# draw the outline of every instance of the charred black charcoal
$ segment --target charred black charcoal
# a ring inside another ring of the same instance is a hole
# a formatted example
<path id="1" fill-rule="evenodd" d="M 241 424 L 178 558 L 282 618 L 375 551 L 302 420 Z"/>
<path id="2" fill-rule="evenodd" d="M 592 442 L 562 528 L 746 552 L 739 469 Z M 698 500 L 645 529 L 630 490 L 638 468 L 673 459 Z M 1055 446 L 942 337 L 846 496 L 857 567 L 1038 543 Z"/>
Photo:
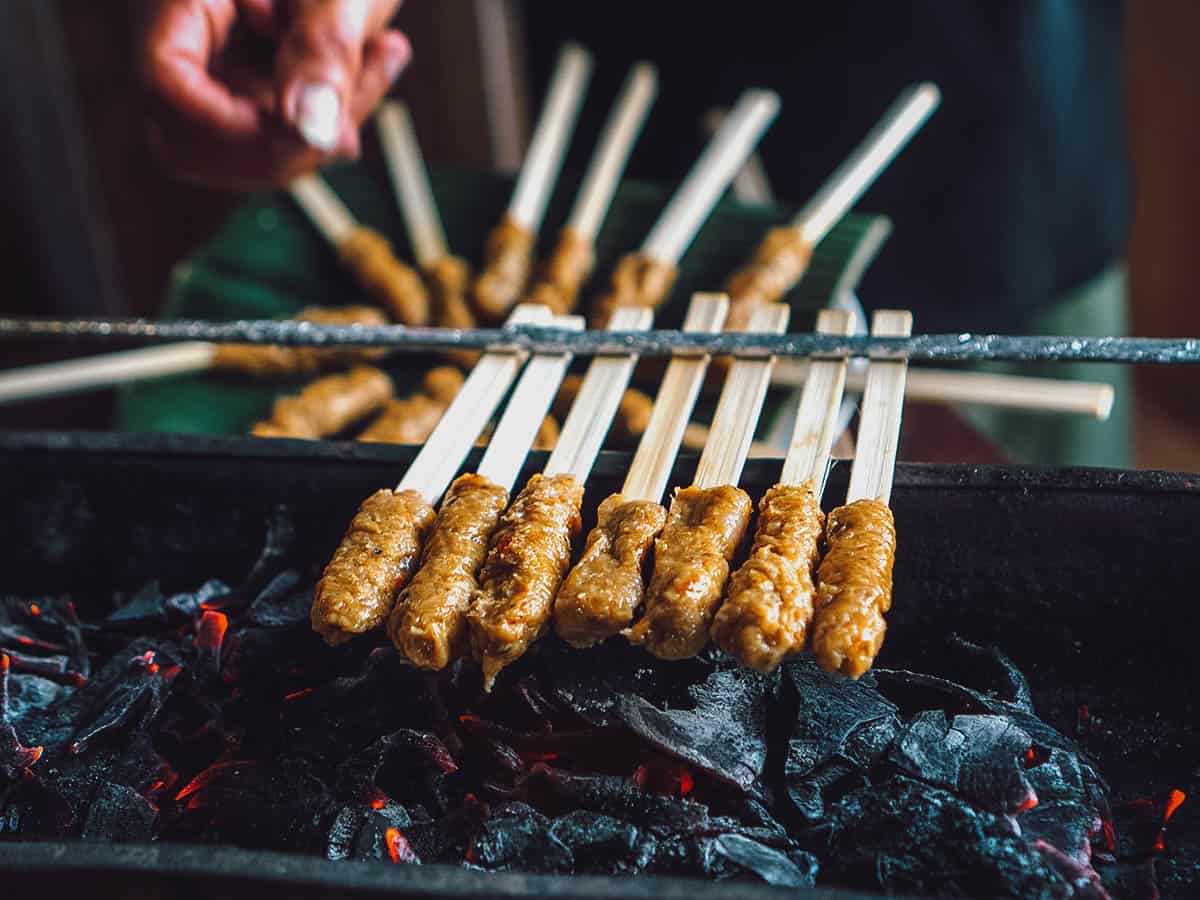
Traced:
<path id="1" fill-rule="evenodd" d="M 404 806 L 394 803 L 388 803 L 378 809 L 368 809 L 354 837 L 349 857 L 361 861 L 386 861 L 400 862 L 399 856 L 398 835 L 413 825 L 413 820 Z M 419 862 L 414 852 L 407 848 L 411 858 L 402 861 Z"/>
<path id="2" fill-rule="evenodd" d="M 154 837 L 157 811 L 141 794 L 123 785 L 106 782 L 98 788 L 89 807 L 81 835 L 82 840 L 101 841 L 118 843 L 137 842 L 148 842 Z"/>
<path id="3" fill-rule="evenodd" d="M 443 743 L 434 734 L 408 729 L 400 729 L 375 741 L 358 751 L 337 767 L 334 781 L 339 798 L 364 802 L 378 802 L 392 796 L 403 797 L 406 803 L 419 803 L 429 807 L 443 805 L 440 783 L 444 776 L 457 772 L 458 764 Z"/>
<path id="4" fill-rule="evenodd" d="M 405 844 L 422 863 L 462 864 L 466 861 L 470 841 L 488 818 L 489 810 L 487 805 L 476 800 L 474 795 L 466 795 L 462 804 L 436 820 L 418 822 L 404 830 Z"/>
<path id="5" fill-rule="evenodd" d="M 1023 834 L 1026 838 L 1055 848 L 1073 861 L 1076 865 L 1090 869 L 1092 858 L 1092 839 L 1102 830 L 1102 820 L 1094 808 L 1079 802 L 1059 800 L 1039 803 L 1022 814 L 1018 819 Z"/>
<path id="6" fill-rule="evenodd" d="M 218 579 L 210 579 L 194 591 L 182 592 L 166 598 L 163 604 L 168 613 L 179 619 L 190 620 L 198 616 L 206 605 L 221 605 L 221 601 L 231 592 L 230 587 Z"/>
<path id="7" fill-rule="evenodd" d="M 119 631 L 142 632 L 148 629 L 155 629 L 165 625 L 168 618 L 166 600 L 159 587 L 159 583 L 155 581 L 145 586 L 106 617 L 105 623 L 108 627 Z"/>
<path id="8" fill-rule="evenodd" d="M 657 851 L 657 839 L 631 822 L 595 812 L 579 810 L 554 819 L 550 829 L 551 836 L 570 851 L 574 861 L 574 872 L 584 874 L 631 874 L 644 871 Z"/>
<path id="9" fill-rule="evenodd" d="M 36 733 L 34 720 L 41 717 L 62 698 L 69 689 L 55 680 L 35 674 L 22 674 L 10 657 L 10 670 L 5 712 L 7 721 L 15 728 L 24 730 L 27 724 L 31 733 Z"/>
<path id="10" fill-rule="evenodd" d="M 529 806 L 519 803 L 509 803 L 493 809 L 492 813 L 472 840 L 467 855 L 468 861 L 481 868 L 498 871 L 536 869 L 540 871 L 555 873 L 567 873 L 572 870 L 574 862 L 572 851 L 556 837 L 547 818 Z"/>
<path id="11" fill-rule="evenodd" d="M 1081 896 L 1074 885 L 1030 843 L 1025 842 L 1012 819 L 975 808 L 948 791 L 897 776 L 881 784 L 862 788 L 843 797 L 833 808 L 826 828 L 826 852 L 822 854 L 822 882 L 891 893 L 1004 897 L 1067 898 Z"/>
<path id="12" fill-rule="evenodd" d="M 28 768 L 9 780 L 0 776 L 0 839 L 6 837 L 19 840 L 60 839 L 75 836 L 78 823 L 74 809 L 62 793 L 60 784 L 47 785 L 43 779 Z"/>
<path id="13" fill-rule="evenodd" d="M 223 597 L 209 601 L 208 605 L 212 609 L 227 612 L 242 610 L 249 605 L 269 583 L 287 567 L 288 556 L 296 535 L 295 525 L 288 509 L 284 506 L 276 506 L 266 524 L 266 535 L 262 551 L 242 583 Z"/>
<path id="14" fill-rule="evenodd" d="M 816 857 L 802 850 L 796 850 L 786 853 L 737 834 L 725 834 L 713 839 L 705 845 L 711 855 L 720 857 L 758 879 L 770 885 L 790 887 L 812 887 L 815 883 L 819 866 Z"/>
<path id="15" fill-rule="evenodd" d="M 312 601 L 312 585 L 302 582 L 298 572 L 288 569 L 276 575 L 253 600 L 246 616 L 246 622 L 257 626 L 274 628 L 281 627 L 308 626 Z"/>

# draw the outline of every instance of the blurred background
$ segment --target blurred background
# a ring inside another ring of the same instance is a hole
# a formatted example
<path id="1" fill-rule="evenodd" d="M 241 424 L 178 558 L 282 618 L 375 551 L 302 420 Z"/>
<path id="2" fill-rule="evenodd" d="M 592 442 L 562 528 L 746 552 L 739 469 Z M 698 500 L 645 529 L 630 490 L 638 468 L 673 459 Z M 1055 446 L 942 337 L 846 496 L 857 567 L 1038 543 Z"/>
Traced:
<path id="1" fill-rule="evenodd" d="M 904 84 L 928 77 L 943 87 L 941 111 L 859 205 L 894 218 L 895 233 L 861 287 L 867 305 L 914 306 L 919 331 L 1026 331 L 1048 301 L 1104 275 L 1128 296 L 1127 333 L 1144 336 L 1200 335 L 1200 305 L 1191 297 L 1200 269 L 1200 61 L 1200 5 L 1190 0 L 981 3 L 949 2 L 798 4 L 754 3 L 695 8 L 684 18 L 679 4 L 553 2 L 549 0 L 407 0 L 395 23 L 410 36 L 416 56 L 395 90 L 409 102 L 429 164 L 515 171 L 560 43 L 569 37 L 584 43 L 598 59 L 590 95 L 611 99 L 631 63 L 646 58 L 660 66 L 661 94 L 627 172 L 631 178 L 676 183 L 706 140 L 703 117 L 751 85 L 771 86 L 783 96 L 783 113 L 761 146 L 761 159 L 780 203 L 797 207 L 865 132 Z M 179 183 L 156 165 L 147 147 L 125 2 L 114 0 L 4 0 L 0 7 L 0 180 L 7 211 L 0 215 L 0 245 L 9 283 L 0 296 L 0 313 L 24 315 L 155 315 L 170 272 L 214 232 L 243 197 Z M 1200 416 L 1192 397 L 1197 376 L 1189 367 L 1136 371 L 1134 447 L 1137 467 L 1193 470 L 1200 468 Z M 112 419 L 112 394 L 94 394 L 0 409 L 2 428 L 105 428 Z M 581 170 L 607 110 L 608 100 L 586 104 L 566 168 Z M 0 345 L 3 367 L 62 356 L 68 349 Z"/>

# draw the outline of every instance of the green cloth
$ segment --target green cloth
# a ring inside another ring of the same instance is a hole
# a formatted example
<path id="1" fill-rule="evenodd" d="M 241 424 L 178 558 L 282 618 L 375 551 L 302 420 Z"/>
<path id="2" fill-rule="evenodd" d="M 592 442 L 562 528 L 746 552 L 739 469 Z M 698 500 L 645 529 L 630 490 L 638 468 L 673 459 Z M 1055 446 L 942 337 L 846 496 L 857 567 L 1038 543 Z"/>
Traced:
<path id="1" fill-rule="evenodd" d="M 1133 379 L 1131 367 L 1117 364 L 1028 364 L 988 363 L 975 367 L 983 371 L 1112 383 L 1116 391 L 1111 417 L 1104 422 L 1082 416 L 1028 412 L 977 407 L 963 409 L 969 421 L 993 439 L 1018 463 L 1131 468 L 1133 463 L 1132 404 Z M 1125 271 L 1120 266 L 1111 268 L 1034 319 L 1030 333 L 1054 335 L 1119 336 L 1128 334 L 1128 318 Z"/>
<path id="2" fill-rule="evenodd" d="M 269 194 L 249 199 L 202 249 L 175 269 L 163 312 L 164 318 L 200 318 L 216 320 L 286 317 L 309 305 L 340 305 L 365 302 L 361 290 L 339 264 L 334 253 L 286 194 Z M 299 382 L 263 382 L 209 373 L 139 384 L 122 390 L 117 423 L 121 430 L 214 434 L 243 434 L 257 420 L 268 415 L 275 396 L 298 389 Z M 721 202 L 682 260 L 678 280 L 657 322 L 665 328 L 679 325 L 688 298 L 694 291 L 719 289 L 731 272 L 746 259 L 769 228 L 790 220 L 795 211 L 777 207 L 749 206 L 730 198 Z M 513 182 L 507 177 L 443 168 L 430 176 L 451 249 L 477 265 L 488 231 L 498 222 L 510 198 Z M 816 249 L 808 273 L 787 299 L 793 309 L 791 330 L 811 330 L 815 315 L 845 278 L 858 249 L 868 244 L 878 217 L 849 215 Z M 668 188 L 627 181 L 620 188 L 598 239 L 595 275 L 583 295 L 587 301 L 601 288 L 620 255 L 638 246 L 669 198 Z M 398 210 L 385 175 L 359 163 L 331 168 L 325 178 L 360 221 L 389 236 L 400 259 L 413 259 Z M 548 212 L 539 247 L 539 259 L 551 249 L 578 183 L 564 176 Z M 413 390 L 433 357 L 393 357 L 385 364 L 401 394 Z"/>

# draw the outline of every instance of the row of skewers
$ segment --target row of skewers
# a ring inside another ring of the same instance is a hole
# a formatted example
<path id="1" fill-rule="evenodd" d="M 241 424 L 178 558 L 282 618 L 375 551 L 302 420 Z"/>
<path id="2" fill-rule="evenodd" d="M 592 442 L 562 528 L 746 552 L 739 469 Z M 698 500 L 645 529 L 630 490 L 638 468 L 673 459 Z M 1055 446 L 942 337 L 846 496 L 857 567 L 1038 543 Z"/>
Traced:
<path id="1" fill-rule="evenodd" d="M 573 312 L 595 265 L 595 241 L 656 93 L 655 69 L 646 63 L 635 65 L 617 99 L 555 248 L 541 267 L 534 266 L 533 250 L 587 84 L 592 61 L 580 47 L 564 48 L 508 209 L 488 239 L 483 267 L 473 279 L 468 264 L 449 249 L 409 114 L 401 103 L 387 103 L 376 118 L 381 142 L 416 259 L 415 268 L 398 260 L 385 236 L 361 224 L 319 176 L 302 177 L 291 186 L 291 194 L 377 305 L 305 310 L 297 317 L 319 323 L 377 325 L 390 319 L 403 324 L 464 328 L 497 322 L 520 299 L 548 306 L 555 313 Z M 397 400 L 383 371 L 362 368 L 382 359 L 381 351 L 304 349 L 186 342 L 0 373 L 0 403 L 148 378 L 210 369 L 258 378 L 312 377 L 331 370 L 353 369 L 312 383 L 296 397 L 282 398 L 270 418 L 252 429 L 260 436 L 324 439 L 377 415 L 389 422 L 411 421 L 403 428 L 368 426 L 361 438 L 421 443 L 446 400 L 422 390 Z M 680 260 L 722 194 L 740 172 L 777 113 L 779 100 L 768 91 L 747 91 L 725 120 L 638 250 L 621 258 L 592 310 L 592 326 L 601 325 L 616 307 L 654 308 L 669 294 Z M 805 273 L 812 251 L 938 105 L 937 89 L 927 83 L 907 90 L 789 226 L 771 229 L 748 262 L 725 285 L 733 306 L 725 330 L 742 330 L 756 306 L 782 299 Z M 1113 394 L 1108 385 L 918 369 L 909 383 L 909 397 L 946 403 L 975 402 L 1108 416 Z M 808 374 L 805 360 L 782 360 L 775 372 L 775 383 L 800 387 Z M 468 351 L 450 351 L 450 361 L 468 368 L 476 356 Z M 850 388 L 862 390 L 861 371 L 851 370 Z M 631 396 L 628 404 L 646 408 L 646 397 Z"/>

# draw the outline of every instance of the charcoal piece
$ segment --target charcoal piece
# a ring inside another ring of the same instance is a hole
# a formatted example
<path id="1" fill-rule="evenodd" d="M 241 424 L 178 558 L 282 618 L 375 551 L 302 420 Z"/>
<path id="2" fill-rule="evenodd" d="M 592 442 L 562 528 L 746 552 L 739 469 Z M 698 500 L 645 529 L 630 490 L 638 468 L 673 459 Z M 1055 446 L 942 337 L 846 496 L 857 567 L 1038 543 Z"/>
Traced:
<path id="1" fill-rule="evenodd" d="M 27 746 L 22 743 L 18 735 L 15 724 L 15 717 L 10 711 L 12 707 L 10 683 L 13 677 L 10 673 L 10 663 L 8 655 L 0 655 L 0 786 L 5 781 L 13 780 L 24 770 L 38 761 L 42 755 L 44 749 L 40 746 Z"/>
<path id="2" fill-rule="evenodd" d="M 798 776 L 791 766 L 790 759 L 785 763 L 785 776 L 787 780 L 787 795 L 793 807 L 803 820 L 813 823 L 823 820 L 830 805 L 846 793 L 869 782 L 867 775 L 861 768 L 836 759 Z"/>
<path id="3" fill-rule="evenodd" d="M 996 813 L 1012 813 L 1036 804 L 1038 798 L 1027 780 L 1020 760 L 1030 745 L 1030 736 L 1006 718 L 998 716 L 956 716 L 949 725 L 942 710 L 921 712 L 909 723 L 893 746 L 888 758 L 890 763 L 906 774 L 961 794 L 977 805 Z"/>
<path id="4" fill-rule="evenodd" d="M 328 828 L 324 855 L 329 860 L 345 860 L 351 858 L 355 839 L 367 816 L 369 811 L 362 803 L 346 803 L 338 808 Z"/>
<path id="5" fill-rule="evenodd" d="M 83 722 L 72 735 L 71 752 L 80 754 L 90 743 L 108 736 L 117 736 L 142 728 L 157 715 L 170 691 L 171 682 L 160 674 L 161 670 L 152 670 L 145 665 L 129 662 L 130 674 L 112 686 L 83 718 Z"/>
<path id="6" fill-rule="evenodd" d="M 1041 803 L 1060 801 L 1071 801 L 1083 804 L 1095 801 L 1088 789 L 1079 757 L 1075 754 L 1057 748 L 1050 750 L 1045 761 L 1026 770 L 1025 776 L 1036 793 Z"/>
<path id="7" fill-rule="evenodd" d="M 300 574 L 290 569 L 278 574 L 268 583 L 252 602 L 246 616 L 248 623 L 264 627 L 285 627 L 309 624 L 314 587 L 310 584 L 302 584 Z"/>
<path id="8" fill-rule="evenodd" d="M 495 809 L 471 841 L 467 859 L 476 866 L 494 871 L 525 870 L 553 873 L 566 873 L 571 871 L 574 862 L 571 850 L 552 833 L 549 820 L 543 815 L 525 804 L 511 803 Z"/>
<path id="9" fill-rule="evenodd" d="M 574 872 L 584 874 L 633 874 L 644 870 L 657 851 L 657 841 L 655 837 L 627 821 L 603 814 L 582 810 L 578 810 L 556 818 L 550 828 L 551 835 L 569 850 L 574 860 Z"/>
<path id="10" fill-rule="evenodd" d="M 891 893 L 1004 897 L 1066 898 L 1078 896 L 1072 884 L 1031 844 L 1023 839 L 1012 819 L 977 809 L 948 791 L 898 776 L 879 784 L 863 788 L 844 796 L 833 809 L 826 829 L 827 844 L 822 855 L 822 880 L 854 888 Z"/>
<path id="11" fill-rule="evenodd" d="M 10 671 L 6 712 L 7 719 L 14 727 L 21 728 L 26 720 L 41 716 L 57 702 L 70 689 L 61 685 L 50 679 L 33 674 L 20 674 Z"/>
<path id="12" fill-rule="evenodd" d="M 81 835 L 82 840 L 120 843 L 127 842 L 147 842 L 152 839 L 158 812 L 140 793 L 122 785 L 106 782 L 98 788 L 88 809 Z"/>
<path id="13" fill-rule="evenodd" d="M 222 600 L 231 592 L 231 588 L 219 579 L 209 579 L 194 591 L 179 593 L 166 598 L 164 604 L 168 614 L 180 618 L 190 620 L 199 615 L 203 605 L 220 605 Z"/>
<path id="14" fill-rule="evenodd" d="M 1058 800 L 1050 802 L 1042 802 L 1019 815 L 1018 822 L 1023 836 L 1032 841 L 1038 841 L 1052 846 L 1072 859 L 1078 865 L 1089 866 L 1091 861 L 1091 840 L 1102 828 L 1102 819 L 1095 809 L 1082 803 Z"/>
<path id="15" fill-rule="evenodd" d="M 7 652 L 8 648 L 20 647 L 28 651 L 41 651 L 53 653 L 62 653 L 68 649 L 64 644 L 44 639 L 37 634 L 32 628 L 19 624 L 0 624 L 0 651 Z"/>
<path id="16" fill-rule="evenodd" d="M 765 731 L 767 711 L 773 692 L 774 679 L 748 669 L 738 668 L 712 672 L 704 681 L 688 688 L 690 708 L 660 709 L 636 694 L 623 694 L 616 707 L 616 715 L 635 733 L 662 752 L 683 760 L 723 781 L 748 789 L 762 773 L 767 754 Z"/>
<path id="17" fill-rule="evenodd" d="M 404 807 L 395 803 L 389 803 L 378 810 L 369 810 L 354 838 L 351 853 L 353 859 L 363 861 L 381 861 L 390 859 L 389 838 L 390 832 L 408 829 L 414 822 Z"/>
<path id="18" fill-rule="evenodd" d="M 413 799 L 421 799 L 412 788 L 418 784 L 429 786 L 429 776 L 433 774 L 447 774 L 457 771 L 457 763 L 445 745 L 434 734 L 407 729 L 400 729 L 374 741 L 349 757 L 337 767 L 335 775 L 336 790 L 339 797 L 346 800 L 358 800 L 364 802 L 395 791 Z"/>
<path id="19" fill-rule="evenodd" d="M 709 828 L 709 812 L 705 805 L 684 799 L 643 792 L 629 777 L 602 775 L 577 775 L 542 764 L 535 764 L 520 787 L 538 809 L 555 814 L 581 809 L 633 820 L 657 835 L 702 833 Z"/>
<path id="20" fill-rule="evenodd" d="M 127 602 L 111 613 L 105 621 L 106 626 L 119 630 L 134 631 L 151 630 L 165 625 L 167 621 L 167 610 L 164 597 L 157 581 L 152 581 L 144 586 Z"/>
<path id="21" fill-rule="evenodd" d="M 950 648 L 957 652 L 961 658 L 972 663 L 963 680 L 968 685 L 981 692 L 990 694 L 1028 713 L 1033 713 L 1032 691 L 1025 676 L 1009 657 L 996 647 L 976 644 L 957 635 L 951 635 L 949 641 Z M 961 664 L 956 669 L 964 668 Z"/>
<path id="22" fill-rule="evenodd" d="M 74 808 L 62 793 L 70 788 L 60 783 L 49 785 L 36 774 L 25 774 L 14 780 L 6 779 L 0 772 L 0 838 L 8 835 L 20 840 L 61 839 L 77 834 L 78 821 Z"/>
<path id="23" fill-rule="evenodd" d="M 219 602 L 213 601 L 213 608 L 228 612 L 241 610 L 248 606 L 259 594 L 284 568 L 295 538 L 295 527 L 289 510 L 283 504 L 273 508 L 266 524 L 266 534 L 262 551 L 244 580 Z"/>
<path id="24" fill-rule="evenodd" d="M 450 863 L 461 864 L 465 860 L 470 840 L 479 830 L 488 817 L 489 810 L 486 804 L 468 801 L 462 803 L 445 815 L 431 822 L 417 822 L 405 829 L 404 836 L 410 848 L 423 863 Z M 412 818 L 417 818 L 415 809 Z"/>
<path id="25" fill-rule="evenodd" d="M 1034 848 L 1059 874 L 1070 887 L 1072 892 L 1069 896 L 1083 900 L 1113 900 L 1103 886 L 1099 874 L 1085 864 L 1079 862 L 1065 854 L 1057 848 L 1042 841 L 1034 841 Z"/>
<path id="26" fill-rule="evenodd" d="M 819 866 L 816 857 L 803 851 L 795 851 L 792 856 L 737 834 L 726 834 L 713 839 L 708 845 L 710 852 L 717 854 L 766 883 L 777 886 L 800 887 L 813 887 Z"/>

